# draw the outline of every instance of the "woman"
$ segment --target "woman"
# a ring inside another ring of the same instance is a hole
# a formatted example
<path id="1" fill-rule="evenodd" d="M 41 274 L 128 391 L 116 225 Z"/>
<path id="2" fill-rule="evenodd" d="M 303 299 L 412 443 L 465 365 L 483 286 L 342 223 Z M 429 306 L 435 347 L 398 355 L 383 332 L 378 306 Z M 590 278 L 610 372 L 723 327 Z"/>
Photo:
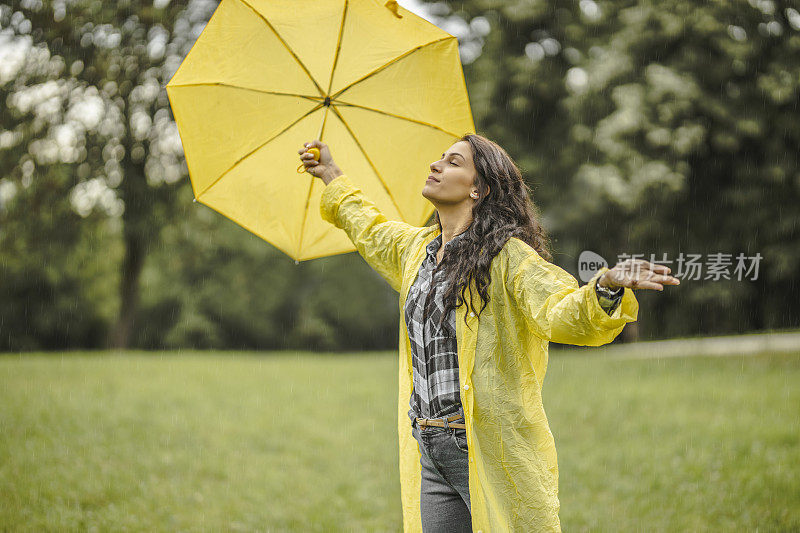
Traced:
<path id="1" fill-rule="evenodd" d="M 542 403 L 541 389 L 547 366 L 549 342 L 596 346 L 611 342 L 638 313 L 638 303 L 630 288 L 663 290 L 663 285 L 678 285 L 669 268 L 640 260 L 623 262 L 610 269 L 604 267 L 582 288 L 569 273 L 550 262 L 545 233 L 538 223 L 528 189 L 517 166 L 502 148 L 480 135 L 465 135 L 433 163 L 422 193 L 437 209 L 434 223 L 423 228 L 388 220 L 336 164 L 326 144 L 314 140 L 298 151 L 306 170 L 326 183 L 320 203 L 322 217 L 345 231 L 368 263 L 400 293 L 400 359 L 398 413 L 401 488 L 404 531 L 560 531 L 556 449 Z M 320 150 L 319 162 L 306 150 L 313 146 Z"/>

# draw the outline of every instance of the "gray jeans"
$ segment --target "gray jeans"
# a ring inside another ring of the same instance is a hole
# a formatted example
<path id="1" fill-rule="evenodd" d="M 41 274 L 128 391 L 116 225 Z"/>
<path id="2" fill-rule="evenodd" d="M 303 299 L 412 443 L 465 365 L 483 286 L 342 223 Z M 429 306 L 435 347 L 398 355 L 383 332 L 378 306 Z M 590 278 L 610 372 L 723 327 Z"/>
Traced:
<path id="1" fill-rule="evenodd" d="M 415 422 L 412 427 L 412 434 L 419 444 L 421 455 L 421 510 L 423 533 L 450 533 L 472 532 L 468 475 L 468 458 L 466 429 L 430 426 L 420 429 Z M 450 422 L 463 423 L 463 417 Z"/>

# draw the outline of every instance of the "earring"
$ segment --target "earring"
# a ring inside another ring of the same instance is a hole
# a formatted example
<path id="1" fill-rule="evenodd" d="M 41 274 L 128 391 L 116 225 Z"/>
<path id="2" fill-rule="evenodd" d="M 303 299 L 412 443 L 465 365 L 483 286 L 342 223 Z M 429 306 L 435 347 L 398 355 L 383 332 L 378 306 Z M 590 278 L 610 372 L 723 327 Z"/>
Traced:
<path id="1" fill-rule="evenodd" d="M 475 199 L 479 198 L 478 197 L 478 194 L 476 193 L 471 193 L 471 197 Z"/>

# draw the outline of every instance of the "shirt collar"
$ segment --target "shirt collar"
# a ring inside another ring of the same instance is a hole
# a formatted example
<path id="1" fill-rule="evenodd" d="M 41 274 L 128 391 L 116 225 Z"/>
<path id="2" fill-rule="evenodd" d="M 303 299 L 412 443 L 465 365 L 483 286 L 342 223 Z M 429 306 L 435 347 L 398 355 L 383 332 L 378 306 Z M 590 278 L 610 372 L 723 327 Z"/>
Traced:
<path id="1" fill-rule="evenodd" d="M 440 233 L 436 238 L 427 245 L 427 252 L 429 256 L 435 256 L 439 250 L 444 236 Z M 449 249 L 453 245 L 467 233 L 465 231 L 455 236 L 445 245 L 445 249 Z"/>

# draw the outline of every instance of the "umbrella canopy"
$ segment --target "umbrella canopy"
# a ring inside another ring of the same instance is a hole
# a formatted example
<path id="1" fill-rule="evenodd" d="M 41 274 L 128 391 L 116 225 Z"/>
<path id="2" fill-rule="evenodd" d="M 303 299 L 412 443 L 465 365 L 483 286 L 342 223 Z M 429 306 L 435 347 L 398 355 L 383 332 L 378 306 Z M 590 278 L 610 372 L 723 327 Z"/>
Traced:
<path id="1" fill-rule="evenodd" d="M 389 218 L 423 226 L 433 212 L 433 205 L 421 195 L 431 162 L 438 160 L 449 145 L 474 127 L 455 37 L 392 2 L 381 3 L 373 0 L 320 0 L 302 3 L 291 0 L 223 0 L 166 88 L 183 146 L 195 198 L 277 247 L 297 261 L 354 251 L 355 247 L 344 232 L 320 218 L 319 205 L 324 183 L 307 173 L 297 174 L 299 147 L 316 137 L 329 145 L 337 164 Z"/>

